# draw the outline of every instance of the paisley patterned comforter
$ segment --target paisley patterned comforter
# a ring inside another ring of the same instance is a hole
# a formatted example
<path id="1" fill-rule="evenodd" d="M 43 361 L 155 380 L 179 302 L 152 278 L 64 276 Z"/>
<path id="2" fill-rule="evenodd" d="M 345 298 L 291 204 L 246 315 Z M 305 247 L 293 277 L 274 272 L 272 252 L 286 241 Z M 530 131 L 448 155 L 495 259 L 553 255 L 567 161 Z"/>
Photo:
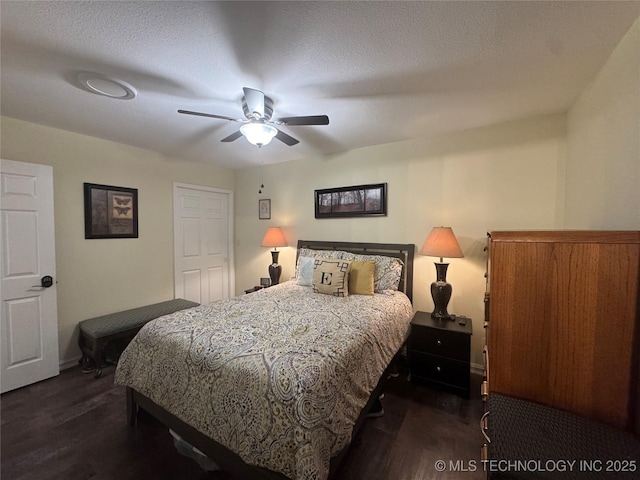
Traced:
<path id="1" fill-rule="evenodd" d="M 146 324 L 120 357 L 116 373 L 115 384 L 130 386 L 182 420 L 238 454 L 246 463 L 264 467 L 297 480 L 327 479 L 330 459 L 349 443 L 355 421 L 383 372 L 405 339 L 413 313 L 409 299 L 401 292 L 389 291 L 371 296 L 353 295 L 343 298 L 314 293 L 312 288 L 300 286 L 291 281 L 258 292 L 181 311 Z"/>

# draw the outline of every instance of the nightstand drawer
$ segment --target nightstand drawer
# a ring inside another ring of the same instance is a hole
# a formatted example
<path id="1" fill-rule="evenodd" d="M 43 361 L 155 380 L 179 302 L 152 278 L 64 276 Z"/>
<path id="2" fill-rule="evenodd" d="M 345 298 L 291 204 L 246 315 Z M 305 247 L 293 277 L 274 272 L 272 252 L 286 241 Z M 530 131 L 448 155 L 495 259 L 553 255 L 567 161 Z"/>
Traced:
<path id="1" fill-rule="evenodd" d="M 443 383 L 465 389 L 469 389 L 470 375 L 470 368 L 469 363 L 461 362 L 423 353 L 413 351 L 410 357 L 412 377 L 416 376 L 421 379 Z"/>
<path id="2" fill-rule="evenodd" d="M 455 332 L 417 326 L 413 326 L 411 334 L 411 350 L 431 354 L 442 356 L 468 363 L 470 360 L 470 336 L 460 334 Z"/>

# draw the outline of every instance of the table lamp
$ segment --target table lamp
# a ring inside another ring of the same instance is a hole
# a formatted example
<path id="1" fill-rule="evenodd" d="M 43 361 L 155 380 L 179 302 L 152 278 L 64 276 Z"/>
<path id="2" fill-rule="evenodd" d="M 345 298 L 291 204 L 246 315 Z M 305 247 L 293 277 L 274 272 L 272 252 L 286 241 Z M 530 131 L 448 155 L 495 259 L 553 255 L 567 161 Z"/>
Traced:
<path id="1" fill-rule="evenodd" d="M 282 268 L 278 263 L 279 252 L 277 251 L 277 247 L 288 246 L 284 235 L 280 227 L 270 227 L 266 232 L 261 242 L 261 246 L 266 247 L 274 247 L 274 251 L 271 251 L 272 259 L 272 263 L 268 268 L 271 281 L 271 285 L 277 285 L 281 274 Z"/>
<path id="2" fill-rule="evenodd" d="M 434 227 L 421 248 L 420 254 L 428 256 L 440 257 L 440 262 L 434 262 L 437 274 L 437 280 L 431 284 L 431 292 L 434 303 L 434 309 L 430 317 L 441 319 L 450 319 L 451 317 L 447 311 L 447 306 L 451 297 L 452 290 L 452 286 L 446 282 L 446 274 L 449 263 L 443 263 L 443 257 L 456 258 L 460 258 L 464 257 L 463 253 L 451 227 Z"/>

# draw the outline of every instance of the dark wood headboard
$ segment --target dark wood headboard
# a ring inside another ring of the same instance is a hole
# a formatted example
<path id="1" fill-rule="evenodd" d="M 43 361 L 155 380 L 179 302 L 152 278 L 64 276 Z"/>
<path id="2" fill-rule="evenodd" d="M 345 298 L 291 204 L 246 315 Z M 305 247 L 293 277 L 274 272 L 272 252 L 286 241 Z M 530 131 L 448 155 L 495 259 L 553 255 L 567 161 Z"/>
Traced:
<path id="1" fill-rule="evenodd" d="M 296 262 L 301 248 L 307 248 L 315 250 L 339 250 L 359 254 L 388 256 L 400 259 L 404 264 L 399 286 L 399 290 L 403 291 L 412 302 L 413 282 L 413 264 L 415 252 L 415 244 L 394 244 L 347 242 L 317 241 L 303 240 L 298 240 L 297 247 Z"/>

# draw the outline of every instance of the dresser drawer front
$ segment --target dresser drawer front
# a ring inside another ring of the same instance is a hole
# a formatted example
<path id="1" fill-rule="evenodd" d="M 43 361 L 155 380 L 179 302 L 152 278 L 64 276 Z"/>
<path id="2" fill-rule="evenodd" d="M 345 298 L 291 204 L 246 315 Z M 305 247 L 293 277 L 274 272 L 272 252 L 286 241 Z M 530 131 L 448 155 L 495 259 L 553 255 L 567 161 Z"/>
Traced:
<path id="1" fill-rule="evenodd" d="M 470 368 L 468 363 L 451 360 L 436 356 L 417 352 L 412 352 L 410 360 L 411 364 L 411 375 L 427 380 L 434 381 L 467 389 L 469 388 L 470 376 Z"/>
<path id="2" fill-rule="evenodd" d="M 413 326 L 411 336 L 411 350 L 437 355 L 468 363 L 470 360 L 470 335 L 430 328 L 417 327 Z"/>

